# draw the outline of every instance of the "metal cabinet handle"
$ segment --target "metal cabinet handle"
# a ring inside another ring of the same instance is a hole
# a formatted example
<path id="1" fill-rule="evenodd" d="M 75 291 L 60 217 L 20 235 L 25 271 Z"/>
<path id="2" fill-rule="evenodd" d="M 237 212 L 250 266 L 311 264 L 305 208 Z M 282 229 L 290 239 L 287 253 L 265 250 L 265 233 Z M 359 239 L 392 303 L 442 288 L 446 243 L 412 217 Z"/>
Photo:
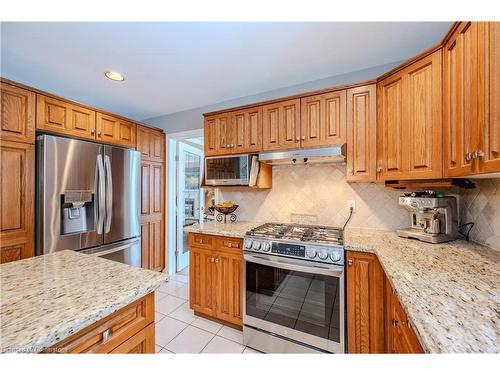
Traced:
<path id="1" fill-rule="evenodd" d="M 298 135 L 296 138 L 296 142 L 297 142 L 301 139 L 300 138 Z"/>
<path id="2" fill-rule="evenodd" d="M 198 242 L 201 244 L 203 243 L 203 239 L 200 238 Z"/>
<path id="3" fill-rule="evenodd" d="M 215 262 L 214 261 L 214 259 L 215 258 L 212 257 L 208 258 L 208 261 L 211 263 Z"/>
<path id="4" fill-rule="evenodd" d="M 219 263 L 219 258 L 215 258 L 214 262 L 217 263 Z"/>
<path id="5" fill-rule="evenodd" d="M 398 320 L 394 319 L 392 319 L 392 323 L 391 321 L 392 326 L 396 327 L 398 324 L 399 323 Z"/>
<path id="6" fill-rule="evenodd" d="M 353 260 L 351 259 L 348 260 L 348 265 L 351 266 L 353 265 Z"/>
<path id="7" fill-rule="evenodd" d="M 301 140 L 305 140 L 305 136 L 303 134 L 301 137 Z"/>
<path id="8" fill-rule="evenodd" d="M 231 248 L 232 247 L 232 243 L 230 241 L 228 244 L 227 242 L 227 247 Z"/>
<path id="9" fill-rule="evenodd" d="M 351 174 L 353 174 L 353 170 L 351 167 L 349 170 L 349 174 L 353 175 Z"/>
<path id="10" fill-rule="evenodd" d="M 382 167 L 378 167 L 377 170 L 378 173 L 381 173 L 383 171 Z"/>
<path id="11" fill-rule="evenodd" d="M 98 134 L 98 136 L 101 136 L 101 131 L 99 131 Z"/>
<path id="12" fill-rule="evenodd" d="M 480 157 L 484 157 L 485 155 L 483 151 L 476 150 L 475 152 L 474 150 L 473 157 L 475 159 L 476 159 Z"/>
<path id="13" fill-rule="evenodd" d="M 96 134 L 95 133 L 95 131 L 93 128 L 90 133 L 92 135 Z"/>
<path id="14" fill-rule="evenodd" d="M 109 328 L 103 332 L 102 335 L 102 342 L 104 342 L 108 341 L 110 337 L 112 332 L 111 333 L 111 328 Z"/>

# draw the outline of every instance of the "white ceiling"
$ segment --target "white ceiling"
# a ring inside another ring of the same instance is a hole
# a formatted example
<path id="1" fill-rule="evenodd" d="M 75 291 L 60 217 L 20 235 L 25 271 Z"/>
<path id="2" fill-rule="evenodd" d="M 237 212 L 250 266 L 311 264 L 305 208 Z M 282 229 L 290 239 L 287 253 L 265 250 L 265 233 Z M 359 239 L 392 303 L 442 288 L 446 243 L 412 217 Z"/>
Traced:
<path id="1" fill-rule="evenodd" d="M 391 23 L 387 22 L 373 23 L 332 22 L 328 23 L 1 23 L 1 76 L 139 120 L 198 107 L 341 74 L 408 58 L 437 43 L 449 28 L 450 23 Z M 127 79 L 122 83 L 111 82 L 102 75 L 105 70 L 115 70 L 123 73 Z"/>

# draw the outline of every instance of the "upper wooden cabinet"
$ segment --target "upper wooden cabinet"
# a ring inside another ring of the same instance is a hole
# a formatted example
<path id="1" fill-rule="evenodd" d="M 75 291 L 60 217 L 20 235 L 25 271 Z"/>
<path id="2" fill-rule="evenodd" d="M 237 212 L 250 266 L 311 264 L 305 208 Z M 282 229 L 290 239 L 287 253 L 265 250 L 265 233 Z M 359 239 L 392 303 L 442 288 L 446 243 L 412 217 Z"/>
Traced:
<path id="1" fill-rule="evenodd" d="M 114 116 L 108 115 L 103 113 L 97 112 L 96 121 L 96 125 L 97 135 L 96 139 L 103 142 L 115 144 L 127 147 L 136 147 L 136 125 L 133 123 Z"/>
<path id="2" fill-rule="evenodd" d="M 292 99 L 263 106 L 263 150 L 266 151 L 282 149 L 291 149 L 300 147 L 301 136 L 300 123 L 300 99 Z"/>
<path id="3" fill-rule="evenodd" d="M 55 132 L 71 136 L 94 140 L 96 127 L 96 115 L 95 111 L 44 95 L 37 95 L 37 128 L 52 132 Z"/>
<path id="4" fill-rule="evenodd" d="M 347 251 L 347 265 L 346 270 L 347 286 L 346 290 L 347 316 L 347 345 L 348 353 L 385 353 L 385 275 L 376 255 L 368 253 Z"/>
<path id="5" fill-rule="evenodd" d="M 442 144 L 441 71 L 441 49 L 431 54 L 411 64 L 402 70 L 386 78 L 377 85 L 378 116 L 377 125 L 377 150 L 378 160 L 377 171 L 379 180 L 403 179 L 442 178 Z"/>
<path id="6" fill-rule="evenodd" d="M 253 108 L 232 112 L 232 125 L 234 132 L 234 147 L 232 148 L 232 152 L 237 153 L 247 153 L 258 152 L 262 150 L 262 107 L 257 107 Z"/>
<path id="7" fill-rule="evenodd" d="M 0 139 L 0 171 L 1 175 L 0 184 L 0 263 L 27 258 L 34 255 L 34 234 L 35 174 L 35 144 L 7 141 Z"/>
<path id="8" fill-rule="evenodd" d="M 234 141 L 233 137 L 234 135 L 231 112 L 229 112 L 211 116 L 205 117 L 204 121 L 205 145 L 205 156 L 210 156 L 222 154 L 229 154 L 233 153 L 234 147 Z"/>
<path id="9" fill-rule="evenodd" d="M 475 174 L 500 172 L 500 53 L 499 49 L 500 37 L 500 22 L 461 22 L 444 47 L 444 92 L 443 96 L 444 108 L 444 157 L 445 175 L 451 177 L 467 176 Z"/>
<path id="10" fill-rule="evenodd" d="M 35 94 L 27 90 L 8 84 L 1 82 L 0 87 L 1 116 L 0 139 L 18 142 L 31 143 L 35 143 Z"/>
<path id="11" fill-rule="evenodd" d="M 141 158 L 144 160 L 159 161 L 163 161 L 165 158 L 165 136 L 163 132 L 158 130 L 153 129 L 139 125 L 136 125 L 136 139 L 137 141 L 136 146 L 136 150 L 141 152 Z"/>
<path id="12" fill-rule="evenodd" d="M 347 172 L 346 179 L 349 181 L 372 181 L 376 180 L 376 86 L 374 84 L 355 88 L 347 90 L 347 129 L 346 133 L 347 147 Z"/>
<path id="13" fill-rule="evenodd" d="M 301 98 L 301 147 L 309 147 L 333 145 L 343 144 L 346 140 L 346 90 L 341 90 L 323 94 Z"/>

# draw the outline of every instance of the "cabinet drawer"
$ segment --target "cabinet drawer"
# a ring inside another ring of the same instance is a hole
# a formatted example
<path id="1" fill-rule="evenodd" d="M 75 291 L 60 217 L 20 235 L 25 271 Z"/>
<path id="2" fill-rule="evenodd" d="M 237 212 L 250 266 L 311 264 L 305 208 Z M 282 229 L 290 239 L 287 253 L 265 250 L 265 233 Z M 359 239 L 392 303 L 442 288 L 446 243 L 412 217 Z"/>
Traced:
<path id="1" fill-rule="evenodd" d="M 189 239 L 190 246 L 194 246 L 199 248 L 212 249 L 214 248 L 214 236 L 208 235 L 203 234 L 191 233 Z"/>
<path id="2" fill-rule="evenodd" d="M 238 251 L 239 254 L 241 252 L 237 250 L 242 250 L 243 244 L 243 243 L 242 239 L 237 238 L 225 237 L 218 237 L 217 240 L 217 250 L 221 250 Z"/>
<path id="3" fill-rule="evenodd" d="M 155 354 L 155 325 L 152 323 L 142 330 L 112 350 L 112 354 Z"/>
<path id="4" fill-rule="evenodd" d="M 154 293 L 151 293 L 146 296 L 128 305 L 107 317 L 99 321 L 44 351 L 50 353 L 109 353 L 150 324 L 154 322 Z"/>

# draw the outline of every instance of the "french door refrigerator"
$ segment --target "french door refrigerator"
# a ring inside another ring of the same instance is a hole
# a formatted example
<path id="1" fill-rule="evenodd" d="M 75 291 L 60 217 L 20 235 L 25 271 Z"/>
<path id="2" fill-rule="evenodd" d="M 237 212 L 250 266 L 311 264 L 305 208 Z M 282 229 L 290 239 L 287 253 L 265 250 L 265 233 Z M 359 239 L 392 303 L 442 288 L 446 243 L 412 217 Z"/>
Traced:
<path id="1" fill-rule="evenodd" d="M 37 139 L 37 209 L 36 226 L 37 238 L 36 243 L 37 255 L 45 254 L 68 249 L 95 255 L 136 266 L 141 267 L 140 222 L 140 153 L 133 150 L 91 142 L 48 135 L 39 135 Z"/>

